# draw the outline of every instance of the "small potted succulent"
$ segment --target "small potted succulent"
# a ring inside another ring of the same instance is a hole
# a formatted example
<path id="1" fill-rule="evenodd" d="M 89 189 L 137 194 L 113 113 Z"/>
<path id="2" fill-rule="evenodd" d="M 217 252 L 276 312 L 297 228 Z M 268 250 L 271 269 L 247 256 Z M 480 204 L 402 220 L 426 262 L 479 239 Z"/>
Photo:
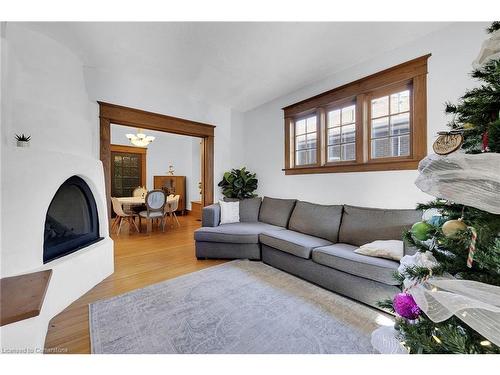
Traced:
<path id="1" fill-rule="evenodd" d="M 29 147 L 29 142 L 31 138 L 31 136 L 27 136 L 23 134 L 17 134 L 16 133 L 15 138 L 17 142 L 17 147 Z"/>

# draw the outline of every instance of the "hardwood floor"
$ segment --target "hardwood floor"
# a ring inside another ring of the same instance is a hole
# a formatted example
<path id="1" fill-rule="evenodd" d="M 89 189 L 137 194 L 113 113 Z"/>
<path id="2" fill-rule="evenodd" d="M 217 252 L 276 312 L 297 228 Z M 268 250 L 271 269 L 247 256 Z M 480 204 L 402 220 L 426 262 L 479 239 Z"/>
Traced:
<path id="1" fill-rule="evenodd" d="M 199 227 L 201 223 L 192 216 L 179 216 L 180 228 L 168 226 L 165 233 L 155 228 L 151 234 L 132 232 L 128 233 L 128 227 L 122 228 L 121 235 L 111 234 L 115 244 L 115 272 L 73 303 L 50 321 L 45 344 L 47 352 L 90 353 L 90 342 L 88 320 L 88 304 L 98 300 L 107 298 L 205 268 L 225 262 L 221 260 L 208 260 L 198 261 L 195 256 L 194 249 L 193 231 Z"/>

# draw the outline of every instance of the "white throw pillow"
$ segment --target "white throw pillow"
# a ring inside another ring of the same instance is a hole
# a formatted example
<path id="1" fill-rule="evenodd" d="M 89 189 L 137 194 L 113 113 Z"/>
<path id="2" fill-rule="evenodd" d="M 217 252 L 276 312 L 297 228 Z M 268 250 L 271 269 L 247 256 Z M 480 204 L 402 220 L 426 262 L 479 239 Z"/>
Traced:
<path id="1" fill-rule="evenodd" d="M 239 212 L 239 201 L 233 202 L 229 202 L 219 201 L 220 208 L 221 214 L 220 224 L 223 224 L 236 223 L 240 221 Z"/>
<path id="2" fill-rule="evenodd" d="M 373 242 L 363 245 L 354 251 L 356 253 L 369 256 L 376 257 L 385 258 L 393 260 L 400 261 L 404 254 L 404 250 L 403 241 L 397 240 L 378 240 Z"/>

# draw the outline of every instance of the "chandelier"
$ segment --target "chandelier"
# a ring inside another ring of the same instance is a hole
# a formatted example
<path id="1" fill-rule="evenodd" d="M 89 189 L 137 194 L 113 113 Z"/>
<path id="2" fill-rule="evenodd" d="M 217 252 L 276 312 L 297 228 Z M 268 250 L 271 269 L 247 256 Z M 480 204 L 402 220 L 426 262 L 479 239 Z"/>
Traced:
<path id="1" fill-rule="evenodd" d="M 137 134 L 126 134 L 126 136 L 133 145 L 141 147 L 145 147 L 151 143 L 156 138 L 153 136 L 146 136 L 146 134 L 144 134 L 142 129 L 138 129 L 138 130 Z"/>

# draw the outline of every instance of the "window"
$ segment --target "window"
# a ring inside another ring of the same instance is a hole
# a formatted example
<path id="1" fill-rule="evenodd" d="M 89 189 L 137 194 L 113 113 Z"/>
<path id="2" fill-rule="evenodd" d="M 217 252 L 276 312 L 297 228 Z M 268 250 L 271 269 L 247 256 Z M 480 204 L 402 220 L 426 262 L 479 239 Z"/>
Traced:
<path id="1" fill-rule="evenodd" d="M 420 160 L 426 155 L 426 88 L 427 60 L 430 55 L 426 55 L 313 97 L 283 108 L 285 116 L 285 174 L 291 174 L 416 169 Z"/>
<path id="2" fill-rule="evenodd" d="M 327 162 L 350 161 L 356 159 L 356 151 L 355 147 L 356 137 L 356 107 L 354 103 L 350 105 L 330 110 L 327 114 Z"/>
<path id="3" fill-rule="evenodd" d="M 317 162 L 317 119 L 316 114 L 296 121 L 295 122 L 295 165 L 303 166 L 306 165 L 315 165 Z"/>
<path id="4" fill-rule="evenodd" d="M 371 99 L 370 108 L 370 127 L 371 131 L 370 136 L 371 159 L 394 157 L 406 157 L 410 155 L 410 87 L 402 91 L 398 90 L 389 94 Z"/>
<path id="5" fill-rule="evenodd" d="M 146 157 L 147 149 L 145 148 L 119 145 L 111 145 L 111 195 L 114 197 L 118 197 L 131 196 L 134 189 L 139 186 L 145 186 L 146 180 Z"/>

